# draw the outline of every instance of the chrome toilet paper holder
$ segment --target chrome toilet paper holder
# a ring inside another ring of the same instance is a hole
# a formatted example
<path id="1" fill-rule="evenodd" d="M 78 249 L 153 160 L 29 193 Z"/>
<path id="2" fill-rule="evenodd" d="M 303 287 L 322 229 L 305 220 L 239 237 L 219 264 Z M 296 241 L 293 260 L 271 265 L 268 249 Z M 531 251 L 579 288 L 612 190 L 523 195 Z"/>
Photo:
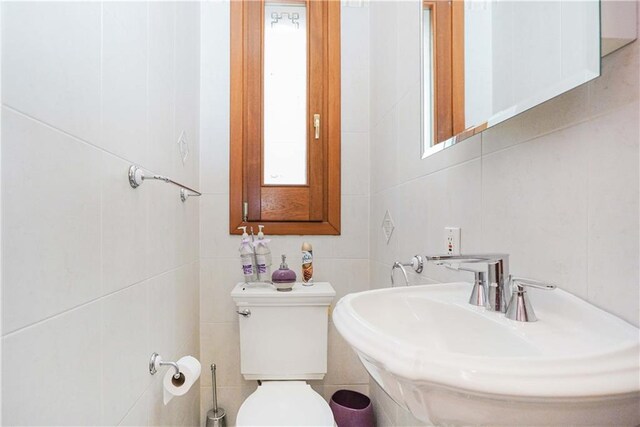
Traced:
<path id="1" fill-rule="evenodd" d="M 172 366 L 176 372 L 173 376 L 176 380 L 180 378 L 181 374 L 178 364 L 175 362 L 167 362 L 163 361 L 161 356 L 158 353 L 154 352 L 151 356 L 149 363 L 149 374 L 154 375 L 160 366 Z"/>

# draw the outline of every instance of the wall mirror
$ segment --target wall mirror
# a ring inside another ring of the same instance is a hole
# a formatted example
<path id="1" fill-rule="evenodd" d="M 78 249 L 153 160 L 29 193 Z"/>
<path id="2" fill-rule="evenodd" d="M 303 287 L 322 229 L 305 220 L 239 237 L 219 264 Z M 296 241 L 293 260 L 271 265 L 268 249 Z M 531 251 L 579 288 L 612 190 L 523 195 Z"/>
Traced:
<path id="1" fill-rule="evenodd" d="M 421 85 L 422 157 L 424 158 L 599 76 L 600 72 L 600 3 L 594 0 L 586 1 L 564 0 L 536 1 L 466 0 L 437 1 L 421 1 L 420 25 L 421 31 Z"/>

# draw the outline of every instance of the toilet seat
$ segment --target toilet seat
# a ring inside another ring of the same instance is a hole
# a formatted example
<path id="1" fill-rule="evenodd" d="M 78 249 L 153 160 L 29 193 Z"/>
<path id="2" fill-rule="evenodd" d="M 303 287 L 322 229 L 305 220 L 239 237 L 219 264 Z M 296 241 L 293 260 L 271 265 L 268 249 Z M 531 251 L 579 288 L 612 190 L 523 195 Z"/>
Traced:
<path id="1" fill-rule="evenodd" d="M 262 426 L 321 426 L 331 427 L 335 426 L 332 412 L 327 402 L 304 381 L 265 381 L 244 401 L 238 412 L 236 423 L 237 427 Z"/>

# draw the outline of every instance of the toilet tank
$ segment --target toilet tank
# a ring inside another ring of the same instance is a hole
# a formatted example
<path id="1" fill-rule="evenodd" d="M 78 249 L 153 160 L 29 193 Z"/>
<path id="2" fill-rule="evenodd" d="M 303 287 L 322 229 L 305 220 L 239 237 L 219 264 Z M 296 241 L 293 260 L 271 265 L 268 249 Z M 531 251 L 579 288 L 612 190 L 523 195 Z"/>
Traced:
<path id="1" fill-rule="evenodd" d="M 250 284 L 240 283 L 234 287 L 231 295 L 239 311 L 248 310 L 251 315 L 244 316 L 238 313 L 239 323 L 241 362 L 241 372 L 246 380 L 303 380 L 322 379 L 327 371 L 327 339 L 329 307 L 335 296 L 335 291 L 328 282 L 319 282 L 310 287 L 296 283 L 290 292 L 277 291 L 271 284 Z"/>

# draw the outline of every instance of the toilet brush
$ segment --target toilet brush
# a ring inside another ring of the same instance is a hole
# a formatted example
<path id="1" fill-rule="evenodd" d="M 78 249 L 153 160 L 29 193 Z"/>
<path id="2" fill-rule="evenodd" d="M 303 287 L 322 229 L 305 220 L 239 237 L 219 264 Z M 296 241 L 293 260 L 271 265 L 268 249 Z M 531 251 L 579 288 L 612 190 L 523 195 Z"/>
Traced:
<path id="1" fill-rule="evenodd" d="M 226 424 L 225 419 L 226 414 L 224 409 L 218 407 L 217 400 L 216 373 L 216 365 L 211 363 L 212 387 L 213 409 L 208 411 L 207 416 L 206 423 L 206 427 L 225 427 Z"/>

